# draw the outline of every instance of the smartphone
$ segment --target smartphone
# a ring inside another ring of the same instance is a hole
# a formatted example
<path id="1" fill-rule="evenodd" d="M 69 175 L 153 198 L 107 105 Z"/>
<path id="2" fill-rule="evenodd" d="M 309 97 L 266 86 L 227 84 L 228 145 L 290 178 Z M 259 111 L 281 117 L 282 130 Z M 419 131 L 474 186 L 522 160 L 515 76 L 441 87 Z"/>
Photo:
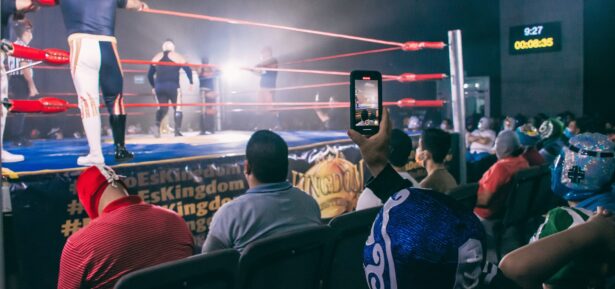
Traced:
<path id="1" fill-rule="evenodd" d="M 373 135 L 378 132 L 382 114 L 382 76 L 380 72 L 374 71 L 353 71 L 350 75 L 350 128 L 364 135 Z"/>

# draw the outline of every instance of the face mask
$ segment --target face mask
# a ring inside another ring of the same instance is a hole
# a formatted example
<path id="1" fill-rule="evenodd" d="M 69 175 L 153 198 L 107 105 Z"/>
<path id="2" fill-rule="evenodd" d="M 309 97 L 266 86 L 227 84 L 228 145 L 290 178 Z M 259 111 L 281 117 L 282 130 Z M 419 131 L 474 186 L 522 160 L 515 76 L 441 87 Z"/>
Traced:
<path id="1" fill-rule="evenodd" d="M 419 166 L 424 167 L 425 167 L 425 157 L 423 153 L 423 150 L 419 148 L 418 147 L 415 153 L 415 161 Z"/>
<path id="2" fill-rule="evenodd" d="M 575 134 L 567 128 L 564 130 L 564 134 L 567 138 L 571 139 L 570 138 L 574 137 Z"/>

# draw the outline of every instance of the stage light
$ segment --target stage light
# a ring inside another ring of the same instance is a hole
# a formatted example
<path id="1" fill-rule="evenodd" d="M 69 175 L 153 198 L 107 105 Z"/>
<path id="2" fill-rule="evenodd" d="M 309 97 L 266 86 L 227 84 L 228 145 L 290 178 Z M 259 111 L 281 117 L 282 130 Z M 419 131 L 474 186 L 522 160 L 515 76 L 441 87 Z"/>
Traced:
<path id="1" fill-rule="evenodd" d="M 243 72 L 240 68 L 240 66 L 234 63 L 228 63 L 224 65 L 223 65 L 221 69 L 222 74 L 222 78 L 226 80 L 234 80 L 241 76 Z"/>

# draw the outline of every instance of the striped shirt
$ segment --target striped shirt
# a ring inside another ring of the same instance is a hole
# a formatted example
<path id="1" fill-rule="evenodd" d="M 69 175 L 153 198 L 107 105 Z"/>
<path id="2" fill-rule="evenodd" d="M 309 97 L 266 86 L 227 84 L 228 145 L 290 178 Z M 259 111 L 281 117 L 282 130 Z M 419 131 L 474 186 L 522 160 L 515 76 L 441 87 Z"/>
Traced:
<path id="1" fill-rule="evenodd" d="M 193 238 L 184 220 L 172 211 L 145 203 L 137 196 L 131 196 L 114 201 L 107 206 L 100 217 L 91 221 L 89 225 L 77 232 L 68 239 L 62 252 L 58 285 L 59 289 L 98 288 L 112 288 L 120 277 L 130 272 L 143 268 L 191 256 L 193 252 Z"/>
<path id="2" fill-rule="evenodd" d="M 26 62 L 27 64 L 26 65 L 32 64 L 32 60 L 23 59 L 21 58 L 17 58 L 9 56 L 7 62 L 8 70 L 12 70 L 18 68 L 22 66 L 21 64 L 22 62 Z M 24 69 L 9 73 L 9 75 L 13 76 L 16 75 L 23 75 Z M 28 47 L 28 45 L 24 42 L 22 40 L 18 39 L 13 43 L 19 45 Z"/>

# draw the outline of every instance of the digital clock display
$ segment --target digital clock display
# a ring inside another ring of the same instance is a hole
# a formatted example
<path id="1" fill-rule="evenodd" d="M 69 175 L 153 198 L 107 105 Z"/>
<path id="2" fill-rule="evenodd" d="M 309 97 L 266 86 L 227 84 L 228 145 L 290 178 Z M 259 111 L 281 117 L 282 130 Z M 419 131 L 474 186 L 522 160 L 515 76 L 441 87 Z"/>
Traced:
<path id="1" fill-rule="evenodd" d="M 551 22 L 549 23 L 527 25 L 511 27 L 510 30 L 510 36 L 509 53 L 514 55 L 521 54 L 541 52 L 552 52 L 561 50 L 561 24 L 558 22 Z"/>

